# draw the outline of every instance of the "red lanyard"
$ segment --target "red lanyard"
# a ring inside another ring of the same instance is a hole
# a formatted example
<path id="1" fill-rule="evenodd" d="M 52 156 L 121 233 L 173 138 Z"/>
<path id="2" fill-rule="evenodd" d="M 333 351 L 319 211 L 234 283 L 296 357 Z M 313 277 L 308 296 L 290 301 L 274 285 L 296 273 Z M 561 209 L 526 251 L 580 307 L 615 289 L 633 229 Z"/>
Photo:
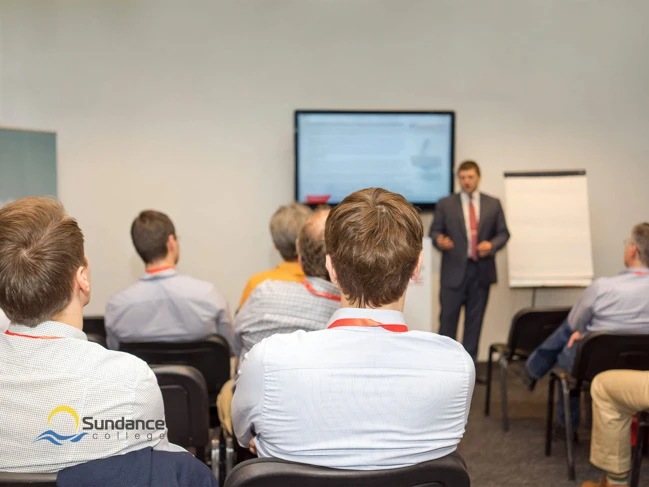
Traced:
<path id="1" fill-rule="evenodd" d="M 49 336 L 38 336 L 26 335 L 12 332 L 6 329 L 5 333 L 6 335 L 13 336 L 28 338 L 37 339 L 59 339 L 63 337 Z"/>
<path id="2" fill-rule="evenodd" d="M 171 265 L 167 266 L 164 266 L 146 270 L 147 274 L 154 274 L 168 270 L 172 269 L 175 267 Z"/>
<path id="3" fill-rule="evenodd" d="M 403 332 L 407 332 L 408 330 L 407 326 L 403 324 L 383 324 L 370 319 L 354 318 L 343 318 L 335 321 L 328 326 L 329 329 L 346 326 L 373 327 L 380 327 L 389 331 L 398 333 Z"/>
<path id="4" fill-rule="evenodd" d="M 303 280 L 302 285 L 312 294 L 321 297 L 323 297 L 330 300 L 340 302 L 341 298 L 338 296 L 330 293 L 324 292 L 316 291 L 312 286 L 307 280 Z"/>
<path id="5" fill-rule="evenodd" d="M 636 275 L 648 275 L 649 273 L 649 272 L 645 271 L 634 271 L 633 274 Z"/>

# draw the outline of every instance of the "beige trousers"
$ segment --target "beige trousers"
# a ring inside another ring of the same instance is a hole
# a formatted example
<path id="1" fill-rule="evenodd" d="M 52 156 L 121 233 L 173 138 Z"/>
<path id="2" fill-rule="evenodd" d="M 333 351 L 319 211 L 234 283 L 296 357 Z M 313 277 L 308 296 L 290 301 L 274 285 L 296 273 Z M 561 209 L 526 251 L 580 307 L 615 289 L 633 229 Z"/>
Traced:
<path id="1" fill-rule="evenodd" d="M 591 463 L 608 473 L 615 474 L 625 474 L 631 470 L 631 428 L 632 416 L 638 412 L 649 408 L 649 372 L 625 370 L 611 370 L 599 374 L 592 383 L 591 390 L 593 413 L 593 427 L 591 443 Z"/>
<path id="2" fill-rule="evenodd" d="M 216 403 L 220 422 L 224 432 L 234 437 L 232 422 L 232 417 L 231 408 L 233 397 L 233 393 L 232 389 L 234 381 L 231 379 L 224 384 L 219 394 L 218 394 Z"/>

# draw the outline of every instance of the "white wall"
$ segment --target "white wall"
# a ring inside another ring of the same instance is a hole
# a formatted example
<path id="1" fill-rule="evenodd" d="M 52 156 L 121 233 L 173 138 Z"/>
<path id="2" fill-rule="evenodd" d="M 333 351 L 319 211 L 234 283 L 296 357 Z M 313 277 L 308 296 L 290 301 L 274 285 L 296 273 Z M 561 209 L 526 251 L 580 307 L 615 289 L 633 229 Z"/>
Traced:
<path id="1" fill-rule="evenodd" d="M 143 207 L 167 211 L 176 223 L 182 244 L 181 270 L 217 283 L 235 306 L 247 276 L 277 263 L 266 226 L 275 207 L 291 200 L 293 180 L 292 112 L 295 108 L 452 109 L 457 111 L 457 159 L 474 158 L 483 165 L 483 190 L 502 197 L 504 170 L 586 168 L 589 175 L 595 269 L 597 275 L 615 274 L 621 266 L 622 241 L 633 223 L 648 219 L 649 141 L 649 70 L 648 2 L 641 0 L 508 0 L 371 1 L 367 0 L 179 1 L 76 1 L 0 0 L 0 125 L 56 130 L 59 144 L 59 196 L 84 229 L 93 269 L 94 296 L 87 313 L 101 313 L 108 296 L 136 278 L 141 270 L 127 233 L 132 219 Z M 482 352 L 491 341 L 504 339 L 513 312 L 530 301 L 530 292 L 508 290 L 505 254 L 498 258 L 501 283 L 493 289 L 482 340 Z M 539 294 L 538 304 L 571 303 L 575 292 L 548 291 Z"/>

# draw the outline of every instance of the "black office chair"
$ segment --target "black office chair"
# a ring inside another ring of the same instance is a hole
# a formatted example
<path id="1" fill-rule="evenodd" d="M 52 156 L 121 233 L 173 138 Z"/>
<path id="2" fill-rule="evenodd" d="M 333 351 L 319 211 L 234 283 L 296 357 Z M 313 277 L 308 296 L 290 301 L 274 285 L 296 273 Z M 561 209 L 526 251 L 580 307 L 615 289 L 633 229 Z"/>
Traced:
<path id="1" fill-rule="evenodd" d="M 103 316 L 83 316 L 83 331 L 87 334 L 93 334 L 101 336 L 106 337 L 105 325 Z"/>
<path id="2" fill-rule="evenodd" d="M 557 368 L 553 369 L 550 374 L 547 414 L 546 421 L 546 439 L 545 452 L 546 456 L 551 456 L 553 415 L 554 409 L 554 393 L 557 381 L 561 383 L 561 391 L 565 418 L 568 473 L 569 480 L 575 480 L 575 463 L 573 447 L 573 430 L 570 411 L 570 396 L 575 395 L 580 395 L 583 390 L 589 390 L 590 384 L 597 374 L 605 371 L 614 369 L 649 370 L 649 335 L 629 335 L 599 331 L 586 334 L 578 343 L 578 348 L 572 372 Z"/>
<path id="3" fill-rule="evenodd" d="M 379 470 L 345 470 L 304 464 L 269 458 L 248 460 L 236 466 L 225 480 L 225 487 L 470 487 L 470 479 L 464 461 L 459 453 L 455 452 L 442 458 L 402 468 Z"/>
<path id="4" fill-rule="evenodd" d="M 202 374 L 206 381 L 210 405 L 215 405 L 217 396 L 224 383 L 230 379 L 230 348 L 226 340 L 218 335 L 210 335 L 204 341 L 184 342 L 145 342 L 119 343 L 119 350 L 130 353 L 144 360 L 149 364 L 184 365 L 194 367 Z"/>
<path id="5" fill-rule="evenodd" d="M 558 328 L 570 313 L 570 307 L 557 307 L 555 308 L 525 308 L 516 313 L 512 320 L 507 343 L 495 343 L 490 346 L 489 351 L 487 371 L 487 387 L 485 405 L 485 417 L 490 414 L 491 387 L 493 355 L 496 351 L 499 355 L 498 360 L 500 372 L 500 383 L 502 415 L 502 425 L 505 432 L 509 431 L 507 381 L 507 370 L 510 363 L 527 360 L 530 354 Z"/>
<path id="6" fill-rule="evenodd" d="M 98 334 L 92 333 L 86 333 L 87 339 L 90 342 L 97 343 L 101 345 L 105 348 L 106 348 L 106 337 Z"/>
<path id="7" fill-rule="evenodd" d="M 38 487 L 56 487 L 56 480 L 57 474 L 55 473 L 48 474 L 28 473 L 16 473 L 0 472 L 0 487 L 23 487 L 26 485 L 34 485 Z"/>
<path id="8" fill-rule="evenodd" d="M 632 466 L 629 485 L 631 487 L 638 487 L 639 485 L 640 472 L 643 454 L 643 450 L 647 442 L 649 427 L 649 411 L 638 412 L 636 416 L 638 421 L 638 427 L 636 437 L 636 445 L 632 454 Z"/>

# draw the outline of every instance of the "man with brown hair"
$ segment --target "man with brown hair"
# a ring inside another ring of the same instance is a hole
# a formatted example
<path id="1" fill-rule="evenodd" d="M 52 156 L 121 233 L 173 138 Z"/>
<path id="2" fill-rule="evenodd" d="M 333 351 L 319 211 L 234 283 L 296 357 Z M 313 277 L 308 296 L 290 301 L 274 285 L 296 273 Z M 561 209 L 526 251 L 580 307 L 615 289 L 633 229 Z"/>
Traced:
<path id="1" fill-rule="evenodd" d="M 310 208 L 302 204 L 293 203 L 289 205 L 279 207 L 273 215 L 270 222 L 270 231 L 275 247 L 280 254 L 283 260 L 276 268 L 255 274 L 246 283 L 239 305 L 240 310 L 256 286 L 267 280 L 294 282 L 301 282 L 305 276 L 297 260 L 296 241 L 301 228 L 312 213 Z"/>
<path id="2" fill-rule="evenodd" d="M 3 419 L 0 440 L 0 471 L 17 472 L 53 472 L 88 461 L 126 453 L 148 447 L 160 450 L 185 451 L 167 442 L 162 397 L 154 374 L 144 362 L 131 355 L 109 351 L 97 344 L 88 342 L 82 330 L 82 310 L 90 300 L 91 284 L 90 267 L 84 252 L 84 237 L 75 220 L 67 216 L 62 206 L 53 200 L 42 198 L 25 198 L 0 207 L 0 306 L 11 320 L 9 328 L 0 338 L 0 415 Z M 130 422 L 133 428 L 115 427 L 117 421 Z"/>
<path id="3" fill-rule="evenodd" d="M 108 348 L 117 349 L 120 342 L 157 341 L 165 342 L 201 340 L 211 334 L 219 334 L 232 344 L 232 329 L 229 308 L 225 296 L 210 283 L 177 272 L 175 268 L 178 262 L 180 250 L 174 225 L 166 214 L 151 209 L 140 213 L 133 222 L 131 229 L 132 240 L 138 254 L 145 264 L 146 273 L 135 283 L 111 297 L 106 305 L 105 320 Z"/>
<path id="4" fill-rule="evenodd" d="M 480 167 L 473 161 L 465 161 L 459 166 L 457 174 L 462 191 L 442 199 L 437 203 L 430 234 L 433 244 L 442 254 L 440 278 L 440 334 L 456 339 L 458 322 L 462 305 L 465 309 L 465 318 L 463 344 L 473 359 L 477 360 L 479 340 L 491 284 L 497 281 L 495 254 L 504 247 L 510 237 L 502 207 L 498 199 L 478 191 L 480 179 Z"/>
<path id="5" fill-rule="evenodd" d="M 298 462 L 346 469 L 378 469 L 402 467 L 441 457 L 453 452 L 463 435 L 473 390 L 475 373 L 472 359 L 456 341 L 432 333 L 409 331 L 404 321 L 403 308 L 409 280 L 418 277 L 422 263 L 423 226 L 416 209 L 400 195 L 378 188 L 372 188 L 354 192 L 332 210 L 326 222 L 326 265 L 332 281 L 341 293 L 341 308 L 332 315 L 326 330 L 275 335 L 255 345 L 242 363 L 232 406 L 234 431 L 241 445 L 250 447 L 263 457 L 275 457 Z"/>

